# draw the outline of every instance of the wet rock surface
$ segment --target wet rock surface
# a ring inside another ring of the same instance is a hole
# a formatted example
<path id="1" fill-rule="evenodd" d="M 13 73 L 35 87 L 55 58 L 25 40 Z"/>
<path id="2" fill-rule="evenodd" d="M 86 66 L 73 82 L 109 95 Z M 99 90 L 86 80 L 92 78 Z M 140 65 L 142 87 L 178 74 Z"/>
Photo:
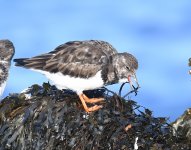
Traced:
<path id="1" fill-rule="evenodd" d="M 32 86 L 23 93 L 19 94 L 13 94 L 5 98 L 0 104 L 0 150 L 9 149 L 42 149 L 53 149 L 57 150 L 62 149 L 66 150 L 67 149 L 81 150 L 85 149 L 100 150 L 110 149 L 119 150 L 119 149 L 130 150 L 138 149 L 143 150 L 149 149 L 154 150 L 170 150 L 191 149 L 190 131 L 190 127 L 188 130 L 180 130 L 180 127 L 169 124 L 166 118 L 154 118 L 150 110 L 138 105 L 134 100 L 126 100 L 115 94 L 109 93 L 106 89 L 102 89 L 93 91 L 87 91 L 86 93 L 88 97 L 104 97 L 105 101 L 101 103 L 104 107 L 98 111 L 88 114 L 84 111 L 81 103 L 77 95 L 70 91 L 59 91 L 54 86 L 50 86 L 48 83 L 44 83 L 43 86 L 35 85 Z"/>

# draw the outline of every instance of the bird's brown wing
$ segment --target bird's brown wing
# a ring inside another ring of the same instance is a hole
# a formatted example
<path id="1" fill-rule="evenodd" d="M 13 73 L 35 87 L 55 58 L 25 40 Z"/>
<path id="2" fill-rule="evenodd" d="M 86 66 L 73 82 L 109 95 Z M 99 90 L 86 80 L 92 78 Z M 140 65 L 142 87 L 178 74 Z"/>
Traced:
<path id="1" fill-rule="evenodd" d="M 23 59 L 22 61 L 22 65 L 20 62 L 20 66 L 25 66 L 23 67 L 47 71 L 54 73 L 60 72 L 65 75 L 70 75 L 74 77 L 81 77 L 88 78 L 94 76 L 103 66 L 108 64 L 111 60 L 111 56 L 115 54 L 116 54 L 116 50 L 108 43 L 101 41 L 72 41 L 59 46 L 53 51 L 49 52 L 49 53 L 38 56 L 28 59 Z M 18 61 L 18 59 L 16 60 L 17 64 L 15 65 L 19 65 Z"/>

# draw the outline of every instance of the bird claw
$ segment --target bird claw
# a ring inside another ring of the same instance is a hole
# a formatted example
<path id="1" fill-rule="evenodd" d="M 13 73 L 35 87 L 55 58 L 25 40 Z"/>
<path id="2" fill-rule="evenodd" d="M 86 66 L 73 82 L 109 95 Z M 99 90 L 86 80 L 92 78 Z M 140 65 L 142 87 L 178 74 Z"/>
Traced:
<path id="1" fill-rule="evenodd" d="M 84 101 L 87 103 L 95 103 L 100 102 L 104 100 L 104 98 L 89 98 L 85 95 L 83 94 Z"/>
<path id="2" fill-rule="evenodd" d="M 104 106 L 100 105 L 95 105 L 91 107 L 88 107 L 86 103 L 87 102 L 92 103 L 96 102 L 101 101 L 104 99 L 102 98 L 93 98 L 94 101 L 91 100 L 93 99 L 89 99 L 86 95 L 82 93 L 82 94 L 79 95 L 79 97 L 81 101 L 85 111 L 88 113 L 98 110 Z"/>
<path id="3" fill-rule="evenodd" d="M 99 110 L 100 108 L 104 108 L 103 107 L 102 105 L 95 105 L 91 107 L 90 107 L 85 110 L 86 112 L 91 113 L 91 112 Z"/>

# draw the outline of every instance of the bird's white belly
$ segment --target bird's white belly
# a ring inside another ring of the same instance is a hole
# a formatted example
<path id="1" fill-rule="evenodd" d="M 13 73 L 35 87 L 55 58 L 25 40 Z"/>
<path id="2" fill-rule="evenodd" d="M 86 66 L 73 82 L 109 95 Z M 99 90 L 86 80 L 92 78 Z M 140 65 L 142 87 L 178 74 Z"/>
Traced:
<path id="1" fill-rule="evenodd" d="M 3 94 L 6 84 L 6 82 L 3 82 L 0 86 L 0 99 Z"/>
<path id="2" fill-rule="evenodd" d="M 81 78 L 71 77 L 68 75 L 64 75 L 61 73 L 51 73 L 44 71 L 38 70 L 34 70 L 40 72 L 46 76 L 49 80 L 53 81 L 57 88 L 61 90 L 64 89 L 70 89 L 77 92 L 77 93 L 81 93 L 84 90 L 89 90 L 99 88 L 103 86 L 104 84 L 104 83 L 101 77 L 101 71 L 97 72 L 98 73 L 94 76 L 89 78 Z"/>

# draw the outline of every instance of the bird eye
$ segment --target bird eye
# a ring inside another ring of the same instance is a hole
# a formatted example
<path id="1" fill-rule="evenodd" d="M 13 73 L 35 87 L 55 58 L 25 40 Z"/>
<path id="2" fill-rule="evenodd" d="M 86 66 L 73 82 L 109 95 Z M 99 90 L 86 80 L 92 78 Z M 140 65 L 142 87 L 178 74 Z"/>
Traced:
<path id="1" fill-rule="evenodd" d="M 127 65 L 126 68 L 127 70 L 131 70 L 130 69 Z"/>

